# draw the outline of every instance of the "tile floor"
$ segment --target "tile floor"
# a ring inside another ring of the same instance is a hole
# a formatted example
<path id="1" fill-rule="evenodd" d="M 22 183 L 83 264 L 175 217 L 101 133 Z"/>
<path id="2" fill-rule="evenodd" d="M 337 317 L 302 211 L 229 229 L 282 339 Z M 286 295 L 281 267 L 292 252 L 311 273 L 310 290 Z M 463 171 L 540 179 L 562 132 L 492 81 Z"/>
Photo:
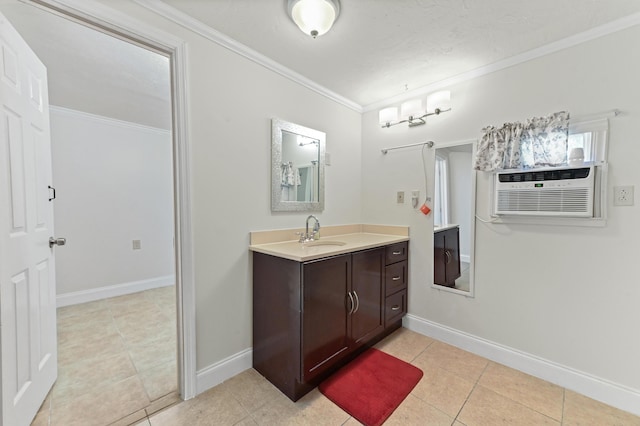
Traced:
<path id="1" fill-rule="evenodd" d="M 144 372 L 156 370 L 149 357 L 140 356 L 135 348 L 162 348 L 165 341 L 176 336 L 166 332 L 171 324 L 140 296 L 137 301 L 146 306 L 155 320 L 142 320 L 147 325 L 123 327 L 125 333 L 119 343 L 111 326 L 103 325 L 109 331 L 101 339 L 94 339 L 81 347 L 74 346 L 62 331 L 61 363 L 67 362 L 82 351 L 90 351 L 83 356 L 89 360 L 94 352 L 116 352 L 109 367 L 89 371 L 102 385 L 89 389 L 61 375 L 33 425 L 127 425 L 146 426 L 219 425 L 319 425 L 356 426 L 358 422 L 326 398 L 316 389 L 294 404 L 252 368 L 190 400 L 180 402 L 168 383 L 160 379 L 145 389 L 155 376 Z M 423 369 L 424 377 L 384 425 L 451 425 L 455 426 L 534 425 L 595 425 L 640 426 L 640 418 L 595 401 L 576 393 L 403 328 L 397 331 L 378 344 L 377 348 Z M 87 335 L 85 322 L 94 321 L 108 323 L 104 304 L 95 303 L 78 311 L 69 334 Z M 114 302 L 105 304 L 112 313 L 131 314 L 131 304 Z M 128 363 L 111 346 L 130 348 Z M 141 374 L 129 375 L 137 359 L 140 363 Z M 64 309 L 59 314 L 62 325 L 71 314 Z M 149 327 L 156 332 L 140 336 L 140 329 Z M 81 363 L 68 371 L 80 371 L 84 367 Z M 110 397 L 114 398 L 112 403 L 105 403 Z"/>
<path id="2" fill-rule="evenodd" d="M 456 426 L 535 425 L 640 425 L 640 418 L 608 406 L 547 382 L 495 363 L 462 350 L 405 329 L 400 329 L 377 345 L 379 349 L 415 365 L 423 370 L 424 377 L 384 425 L 452 425 Z M 294 404 L 254 370 L 250 369 L 191 400 L 179 403 L 138 422 L 135 426 L 214 425 L 333 425 L 355 426 L 359 423 L 327 399 L 316 389 Z"/>
<path id="3" fill-rule="evenodd" d="M 131 424 L 146 418 L 150 414 L 179 401 L 177 391 L 176 344 L 176 313 L 175 288 L 170 286 L 103 300 L 59 308 L 57 314 L 58 338 L 58 379 L 31 425 L 37 426 L 44 425 L 53 426 Z"/>

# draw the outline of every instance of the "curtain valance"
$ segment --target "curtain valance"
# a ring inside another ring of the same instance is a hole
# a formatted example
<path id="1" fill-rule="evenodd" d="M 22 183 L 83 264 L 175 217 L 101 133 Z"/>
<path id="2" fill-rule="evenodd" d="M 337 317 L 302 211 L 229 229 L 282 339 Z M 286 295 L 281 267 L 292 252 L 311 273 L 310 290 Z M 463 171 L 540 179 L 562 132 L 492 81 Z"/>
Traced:
<path id="1" fill-rule="evenodd" d="M 518 169 L 549 166 L 555 166 L 566 164 L 569 120 L 569 113 L 562 111 L 543 117 L 530 118 L 524 122 L 505 123 L 500 129 L 492 126 L 483 128 L 483 135 L 478 143 L 474 165 L 474 170 L 491 171 L 502 169 Z"/>

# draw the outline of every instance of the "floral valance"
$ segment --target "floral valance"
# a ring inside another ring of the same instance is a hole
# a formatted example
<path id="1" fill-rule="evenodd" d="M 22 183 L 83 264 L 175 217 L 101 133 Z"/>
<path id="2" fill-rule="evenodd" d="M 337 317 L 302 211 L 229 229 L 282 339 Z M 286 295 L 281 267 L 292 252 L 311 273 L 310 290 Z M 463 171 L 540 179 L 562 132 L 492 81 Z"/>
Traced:
<path id="1" fill-rule="evenodd" d="M 505 123 L 501 128 L 487 127 L 483 129 L 483 134 L 477 146 L 474 169 L 482 171 L 492 171 L 500 169 L 517 169 L 548 166 L 566 165 L 569 121 L 569 113 L 563 111 L 544 117 L 535 117 L 523 122 Z"/>

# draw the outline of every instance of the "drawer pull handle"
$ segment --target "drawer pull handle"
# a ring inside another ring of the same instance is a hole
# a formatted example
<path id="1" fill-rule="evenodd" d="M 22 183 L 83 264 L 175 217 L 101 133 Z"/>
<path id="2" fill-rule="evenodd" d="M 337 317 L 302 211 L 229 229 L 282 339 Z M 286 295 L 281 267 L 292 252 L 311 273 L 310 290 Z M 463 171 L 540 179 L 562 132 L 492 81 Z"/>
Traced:
<path id="1" fill-rule="evenodd" d="M 401 255 L 402 253 L 402 251 L 395 251 L 391 253 L 394 255 Z"/>
<path id="2" fill-rule="evenodd" d="M 399 305 L 396 305 L 392 306 L 391 310 L 393 311 L 397 311 L 401 308 L 400 307 Z"/>
<path id="3" fill-rule="evenodd" d="M 351 303 L 350 305 L 350 309 L 348 315 L 350 315 L 354 313 L 355 304 L 353 296 L 351 292 L 348 292 L 347 294 L 349 298 Z"/>
<path id="4" fill-rule="evenodd" d="M 399 276 L 394 276 L 396 277 L 392 277 L 393 282 L 394 281 L 397 281 L 401 279 L 401 277 Z"/>

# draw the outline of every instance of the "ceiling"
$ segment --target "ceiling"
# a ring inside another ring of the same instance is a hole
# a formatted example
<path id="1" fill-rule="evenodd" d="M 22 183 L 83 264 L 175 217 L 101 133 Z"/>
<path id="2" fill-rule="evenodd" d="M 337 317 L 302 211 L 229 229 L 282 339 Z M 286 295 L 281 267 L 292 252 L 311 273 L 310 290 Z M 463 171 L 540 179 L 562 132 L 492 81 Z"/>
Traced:
<path id="1" fill-rule="evenodd" d="M 169 58 L 107 35 L 30 5 L 14 2 L 9 5 L 0 5 L 0 12 L 5 15 L 47 67 L 49 86 L 49 100 L 52 105 L 163 129 L 171 129 L 171 104 Z"/>
<path id="2" fill-rule="evenodd" d="M 243 49 L 256 52 L 321 86 L 325 89 L 366 109 L 411 91 L 437 86 L 438 82 L 480 69 L 585 32 L 621 27 L 615 22 L 640 22 L 640 0 L 374 0 L 342 1 L 340 16 L 329 33 L 314 39 L 302 33 L 286 14 L 286 0 L 139 0 L 140 5 L 153 8 L 159 5 L 173 16 L 181 16 L 182 22 L 196 20 L 244 45 Z M 51 100 L 53 104 L 75 108 L 84 102 L 105 102 L 101 112 L 88 111 L 110 116 L 143 111 L 138 102 L 148 102 L 150 111 L 168 121 L 168 62 L 165 58 L 83 27 L 25 4 L 16 2 L 0 9 L 24 36 L 49 69 Z M 159 120 L 135 119 L 156 127 Z"/>
<path id="3" fill-rule="evenodd" d="M 286 0 L 163 0 L 168 4 L 336 93 L 365 107 L 399 94 L 406 90 L 413 90 L 505 59 L 591 29 L 640 11 L 640 0 L 374 0 L 342 1 L 340 15 L 333 27 L 327 34 L 314 39 L 302 33 L 286 14 Z"/>

